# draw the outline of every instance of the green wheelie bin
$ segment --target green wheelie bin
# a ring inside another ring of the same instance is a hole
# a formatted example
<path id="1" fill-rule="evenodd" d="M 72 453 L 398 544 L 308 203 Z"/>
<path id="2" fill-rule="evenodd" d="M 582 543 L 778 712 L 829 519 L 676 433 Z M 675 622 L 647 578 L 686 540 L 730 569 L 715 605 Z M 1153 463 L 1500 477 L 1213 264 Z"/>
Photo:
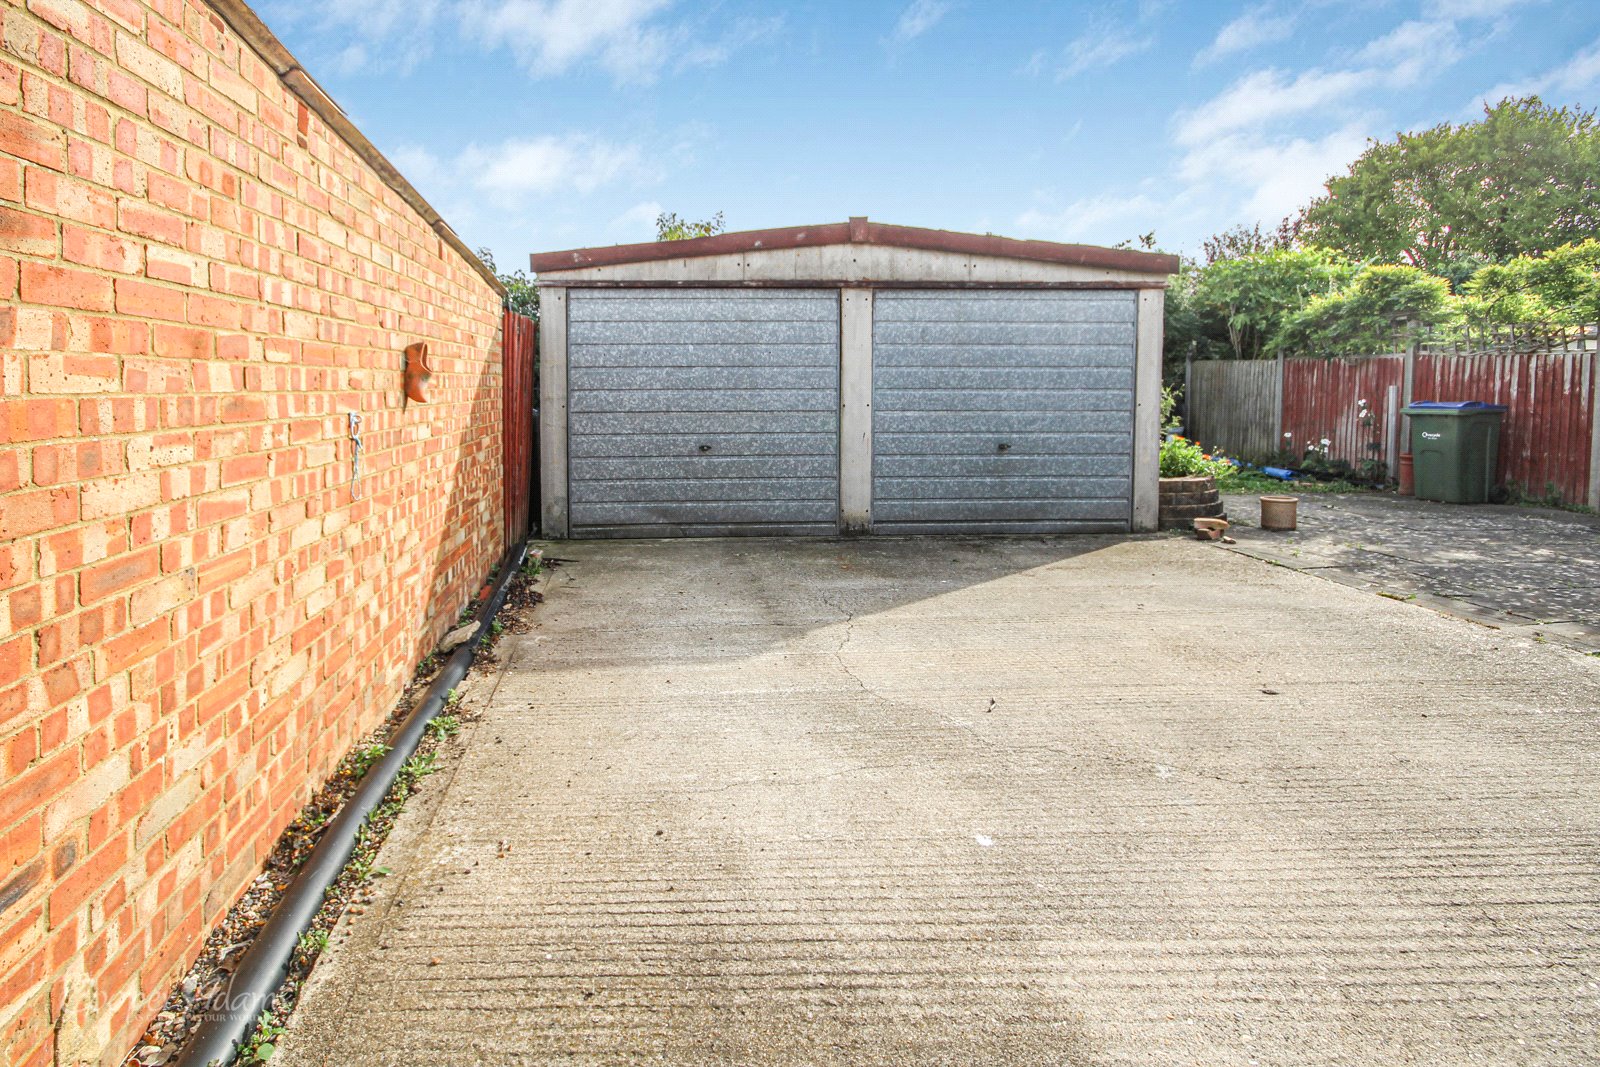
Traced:
<path id="1" fill-rule="evenodd" d="M 1418 401 L 1401 409 L 1409 418 L 1414 471 L 1414 496 L 1419 499 L 1465 504 L 1486 502 L 1497 480 L 1497 459 L 1501 422 L 1506 406 L 1476 401 Z"/>

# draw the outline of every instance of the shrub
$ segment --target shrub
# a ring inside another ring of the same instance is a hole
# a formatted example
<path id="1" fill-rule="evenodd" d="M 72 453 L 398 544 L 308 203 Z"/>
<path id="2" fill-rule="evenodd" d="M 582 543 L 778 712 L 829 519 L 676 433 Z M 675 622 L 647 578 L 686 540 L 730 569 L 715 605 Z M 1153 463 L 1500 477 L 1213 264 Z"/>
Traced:
<path id="1" fill-rule="evenodd" d="M 1286 318 L 1269 348 L 1287 353 L 1300 352 L 1325 356 L 1380 353 L 1394 347 L 1406 331 L 1418 327 L 1447 326 L 1460 319 L 1460 300 L 1452 295 L 1447 282 L 1409 266 L 1371 266 L 1363 268 L 1348 286 L 1330 294 L 1313 297 L 1301 309 Z"/>
<path id="2" fill-rule="evenodd" d="M 1160 452 L 1159 475 L 1164 478 L 1183 477 L 1219 476 L 1231 469 L 1231 465 L 1204 452 L 1200 446 L 1184 437 L 1172 435 L 1163 442 Z"/>

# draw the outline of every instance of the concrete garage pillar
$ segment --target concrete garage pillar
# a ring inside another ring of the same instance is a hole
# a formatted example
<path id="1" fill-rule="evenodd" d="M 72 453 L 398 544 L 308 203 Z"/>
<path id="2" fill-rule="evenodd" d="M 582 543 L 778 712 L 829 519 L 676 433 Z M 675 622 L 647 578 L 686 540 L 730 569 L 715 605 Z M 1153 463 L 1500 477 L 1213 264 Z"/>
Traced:
<path id="1" fill-rule="evenodd" d="M 1164 288 L 1141 289 L 1138 294 L 1135 373 L 1135 409 L 1133 427 L 1133 500 L 1132 529 L 1138 533 L 1157 530 L 1159 507 L 1158 489 L 1160 417 L 1164 324 Z"/>
<path id="2" fill-rule="evenodd" d="M 844 287 L 841 291 L 841 358 L 840 487 L 841 531 L 848 534 L 865 534 L 871 531 L 872 469 L 872 393 L 873 289 Z"/>

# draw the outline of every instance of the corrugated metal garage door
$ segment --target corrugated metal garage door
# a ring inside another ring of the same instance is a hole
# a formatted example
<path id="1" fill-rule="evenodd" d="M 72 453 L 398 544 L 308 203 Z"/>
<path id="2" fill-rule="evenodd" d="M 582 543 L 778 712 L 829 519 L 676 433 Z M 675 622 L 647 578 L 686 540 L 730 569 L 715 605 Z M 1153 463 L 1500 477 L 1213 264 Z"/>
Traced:
<path id="1" fill-rule="evenodd" d="M 573 536 L 714 535 L 728 533 L 832 533 L 838 520 L 839 300 L 834 290 L 572 290 L 568 313 L 570 513 Z"/>
<path id="2" fill-rule="evenodd" d="M 874 301 L 873 523 L 875 530 L 1005 532 L 1121 531 L 1130 528 L 1136 315 L 1134 292 L 985 290 L 981 291 L 878 291 Z"/>

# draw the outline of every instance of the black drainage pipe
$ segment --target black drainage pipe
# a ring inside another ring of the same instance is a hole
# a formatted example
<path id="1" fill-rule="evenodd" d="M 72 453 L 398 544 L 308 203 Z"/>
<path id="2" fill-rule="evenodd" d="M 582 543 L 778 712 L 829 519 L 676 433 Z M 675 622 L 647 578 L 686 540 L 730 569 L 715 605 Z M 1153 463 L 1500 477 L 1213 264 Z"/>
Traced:
<path id="1" fill-rule="evenodd" d="M 285 979 L 300 937 L 310 926 L 356 847 L 359 831 L 390 790 L 401 769 L 417 748 L 426 726 L 444 706 L 449 692 L 466 676 L 476 648 L 508 596 L 510 583 L 522 566 L 529 549 L 526 540 L 507 553 L 496 586 L 480 614 L 477 629 L 469 640 L 457 647 L 393 737 L 388 753 L 370 768 L 327 829 L 264 926 L 244 954 L 229 983 L 220 1007 L 208 1012 L 176 1062 L 176 1067 L 202 1067 L 233 1062 L 238 1048 Z"/>

